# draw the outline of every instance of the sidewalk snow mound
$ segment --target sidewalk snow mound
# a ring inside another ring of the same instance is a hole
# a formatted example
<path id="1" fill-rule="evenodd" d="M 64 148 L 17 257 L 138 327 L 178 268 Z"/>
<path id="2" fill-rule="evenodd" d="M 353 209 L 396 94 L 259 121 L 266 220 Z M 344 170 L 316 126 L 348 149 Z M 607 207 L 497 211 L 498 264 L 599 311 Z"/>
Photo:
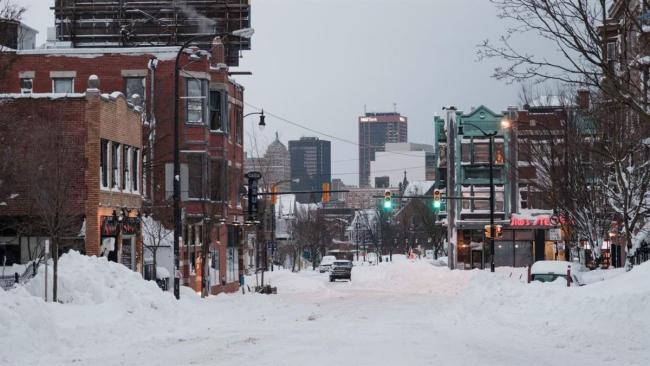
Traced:
<path id="1" fill-rule="evenodd" d="M 108 261 L 106 258 L 82 255 L 75 251 L 71 251 L 60 257 L 58 267 L 58 301 L 63 303 L 80 304 L 100 304 L 110 302 L 121 303 L 129 312 L 138 309 L 152 309 L 164 308 L 170 311 L 175 304 L 173 296 L 160 290 L 154 282 L 143 280 L 140 274 L 132 271 L 121 264 Z M 44 292 L 45 269 L 42 265 L 36 277 L 29 282 L 24 288 L 34 296 L 42 297 Z M 48 276 L 48 298 L 52 299 L 52 267 L 50 264 Z"/>

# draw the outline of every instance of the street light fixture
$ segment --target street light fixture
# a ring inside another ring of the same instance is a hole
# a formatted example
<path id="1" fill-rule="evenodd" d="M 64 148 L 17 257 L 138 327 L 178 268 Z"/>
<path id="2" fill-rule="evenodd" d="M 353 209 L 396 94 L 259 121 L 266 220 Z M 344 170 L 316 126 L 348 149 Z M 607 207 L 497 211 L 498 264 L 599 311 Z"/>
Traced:
<path id="1" fill-rule="evenodd" d="M 494 175 L 493 171 L 494 169 L 494 160 L 493 155 L 494 137 L 497 135 L 498 131 L 486 132 L 478 126 L 468 122 L 461 122 L 458 127 L 458 136 L 464 136 L 463 124 L 469 125 L 480 131 L 483 136 L 489 138 L 489 173 L 490 195 L 489 199 L 490 209 L 490 255 L 491 253 L 490 271 L 495 272 L 494 256 L 495 256 L 494 240 L 495 236 L 494 214 L 495 198 Z M 505 119 L 501 121 L 501 126 L 504 128 L 510 128 L 510 121 Z"/>
<path id="2" fill-rule="evenodd" d="M 242 117 L 244 118 L 251 115 L 260 115 L 259 120 L 258 127 L 262 132 L 265 128 L 266 126 L 265 120 L 265 116 L 263 108 L 260 112 L 252 112 L 245 115 Z"/>
<path id="3" fill-rule="evenodd" d="M 182 233 L 182 229 L 180 201 L 180 194 L 181 190 L 180 183 L 180 127 L 179 129 L 180 112 L 179 104 L 180 100 L 179 95 L 180 59 L 184 51 L 189 48 L 192 49 L 192 55 L 197 55 L 198 48 L 194 49 L 191 45 L 194 42 L 201 39 L 226 37 L 230 35 L 245 38 L 250 38 L 255 31 L 251 28 L 244 28 L 232 32 L 209 35 L 199 35 L 191 38 L 182 44 L 176 56 L 174 72 L 174 118 L 173 171 L 173 202 L 174 224 L 174 295 L 176 299 L 180 299 L 180 242 Z"/>

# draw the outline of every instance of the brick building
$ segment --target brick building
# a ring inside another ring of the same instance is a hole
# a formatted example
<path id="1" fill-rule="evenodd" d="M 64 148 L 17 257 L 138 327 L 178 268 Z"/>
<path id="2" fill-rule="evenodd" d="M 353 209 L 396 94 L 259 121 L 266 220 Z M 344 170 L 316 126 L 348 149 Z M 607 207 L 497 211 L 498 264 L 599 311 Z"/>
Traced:
<path id="1" fill-rule="evenodd" d="M 180 108 L 181 195 L 183 215 L 183 242 L 181 246 L 181 261 L 182 283 L 199 291 L 205 273 L 212 293 L 237 290 L 241 265 L 241 239 L 242 205 L 239 192 L 242 184 L 243 140 L 243 87 L 230 78 L 221 39 L 215 38 L 210 52 L 190 48 L 180 56 L 181 75 L 179 84 Z M 85 82 L 91 74 L 98 74 L 104 90 L 121 90 L 132 101 L 134 93 L 143 96 L 145 117 L 142 139 L 144 147 L 142 155 L 144 180 L 141 191 L 147 206 L 153 209 L 171 207 L 173 167 L 174 66 L 179 47 L 103 48 L 44 49 L 16 51 L 17 61 L 12 64 L 0 89 L 3 93 L 74 93 L 85 88 Z M 209 270 L 204 272 L 202 262 L 210 263 Z M 209 254 L 205 260 L 201 258 L 206 246 Z"/>
<path id="2" fill-rule="evenodd" d="M 0 94 L 0 129 L 2 133 L 4 180 L 0 209 L 0 246 L 9 262 L 24 263 L 38 257 L 45 238 L 58 236 L 62 244 L 60 251 L 71 247 L 91 255 L 103 255 L 134 270 L 140 271 L 142 267 L 139 219 L 142 203 L 142 119 L 140 107 L 127 102 L 122 93 L 100 94 L 98 87 L 99 79 L 92 77 L 83 93 L 56 94 L 52 93 L 12 94 Z"/>

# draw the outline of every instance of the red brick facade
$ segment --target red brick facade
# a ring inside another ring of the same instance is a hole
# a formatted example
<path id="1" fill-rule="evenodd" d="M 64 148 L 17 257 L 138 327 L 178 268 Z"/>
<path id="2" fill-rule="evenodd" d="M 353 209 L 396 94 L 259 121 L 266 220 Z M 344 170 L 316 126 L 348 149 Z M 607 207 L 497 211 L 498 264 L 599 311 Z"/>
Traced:
<path id="1" fill-rule="evenodd" d="M 125 213 L 124 223 L 135 222 L 142 205 L 142 199 L 140 193 L 119 189 L 107 191 L 100 188 L 100 143 L 102 139 L 109 140 L 120 146 L 132 148 L 134 152 L 142 151 L 141 112 L 125 101 L 123 94 L 112 97 L 101 95 L 98 89 L 89 90 L 82 94 L 72 94 L 62 97 L 51 94 L 0 94 L 0 123 L 3 129 L 11 129 L 17 138 L 4 141 L 9 153 L 3 157 L 19 162 L 14 170 L 10 190 L 18 196 L 0 207 L 0 215 L 5 222 L 12 217 L 37 217 L 39 208 L 35 208 L 34 192 L 29 189 L 34 169 L 41 169 L 37 162 L 31 161 L 34 157 L 45 156 L 32 154 L 25 149 L 46 149 L 58 142 L 66 149 L 46 153 L 56 154 L 65 151 L 65 156 L 56 157 L 62 164 L 45 168 L 63 170 L 66 181 L 71 182 L 69 190 L 53 192 L 66 194 L 64 211 L 75 218 L 68 229 L 73 231 L 68 236 L 77 235 L 84 243 L 83 249 L 87 255 L 99 255 L 103 236 L 99 227 L 104 217 L 113 220 L 119 214 Z M 116 260 L 122 257 L 122 239 L 128 239 L 133 248 L 129 252 L 130 266 L 135 270 L 141 270 L 141 241 L 139 229 L 132 232 L 117 230 L 111 235 L 115 241 Z M 142 182 L 141 159 L 136 157 L 131 166 L 137 163 L 138 187 Z M 50 165 L 58 160 L 45 159 L 41 165 Z M 44 236 L 45 232 L 25 233 L 29 236 Z"/>
<path id="2" fill-rule="evenodd" d="M 200 61 L 190 59 L 186 52 L 181 57 L 181 75 L 179 83 L 180 107 L 181 176 L 193 168 L 188 156 L 201 156 L 203 170 L 200 197 L 195 199 L 188 198 L 189 185 L 193 178 L 188 175 L 187 182 L 182 182 L 182 204 L 186 226 L 182 233 L 186 242 L 191 232 L 202 241 L 204 236 L 209 239 L 211 251 L 219 252 L 219 284 L 211 284 L 212 293 L 237 290 L 238 275 L 226 275 L 228 250 L 227 245 L 237 248 L 239 274 L 242 268 L 241 242 L 229 226 L 243 221 L 241 203 L 239 193 L 243 178 L 243 87 L 229 78 L 228 71 L 224 64 L 223 45 L 217 39 L 209 58 L 203 56 Z M 34 93 L 52 93 L 53 78 L 61 75 L 74 77 L 74 92 L 85 90 L 88 77 L 93 74 L 99 75 L 102 90 L 116 90 L 125 92 L 127 77 L 143 77 L 145 81 L 145 108 L 147 123 L 142 132 L 144 149 L 143 159 L 154 163 L 145 165 L 144 198 L 152 202 L 153 206 L 171 205 L 171 166 L 173 162 L 174 63 L 179 47 L 145 48 L 38 50 L 18 51 L 18 61 L 13 64 L 0 88 L 0 93 L 18 93 L 21 89 L 21 78 L 31 77 Z M 206 97 L 210 95 L 209 90 L 218 90 L 227 93 L 227 132 L 212 131 L 208 122 L 210 102 L 203 104 L 203 123 L 186 124 L 187 83 L 197 79 L 207 84 Z M 193 240 L 194 245 L 182 244 L 181 267 L 183 283 L 199 290 L 201 286 L 201 244 Z M 154 73 L 147 67 L 151 58 L 157 58 L 158 63 Z M 153 123 L 155 117 L 155 142 L 149 146 Z M 213 167 L 221 167 L 222 173 L 212 173 Z M 204 217 L 209 217 L 210 225 L 205 225 Z M 120 132 L 131 135 L 133 131 L 124 130 Z M 227 199 L 214 199 L 219 194 Z M 215 225 L 221 220 L 226 225 Z M 101 196 L 99 200 L 111 198 Z"/>

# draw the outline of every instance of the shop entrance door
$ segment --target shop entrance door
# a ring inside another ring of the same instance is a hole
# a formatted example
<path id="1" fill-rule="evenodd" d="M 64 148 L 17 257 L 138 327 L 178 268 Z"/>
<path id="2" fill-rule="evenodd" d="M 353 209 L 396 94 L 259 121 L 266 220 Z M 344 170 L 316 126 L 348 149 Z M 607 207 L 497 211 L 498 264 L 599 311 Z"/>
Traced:
<path id="1" fill-rule="evenodd" d="M 135 257 L 134 252 L 135 248 L 134 241 L 134 236 L 124 236 L 122 239 L 121 253 L 121 257 L 120 261 L 123 265 L 132 270 L 134 269 L 134 261 Z"/>

